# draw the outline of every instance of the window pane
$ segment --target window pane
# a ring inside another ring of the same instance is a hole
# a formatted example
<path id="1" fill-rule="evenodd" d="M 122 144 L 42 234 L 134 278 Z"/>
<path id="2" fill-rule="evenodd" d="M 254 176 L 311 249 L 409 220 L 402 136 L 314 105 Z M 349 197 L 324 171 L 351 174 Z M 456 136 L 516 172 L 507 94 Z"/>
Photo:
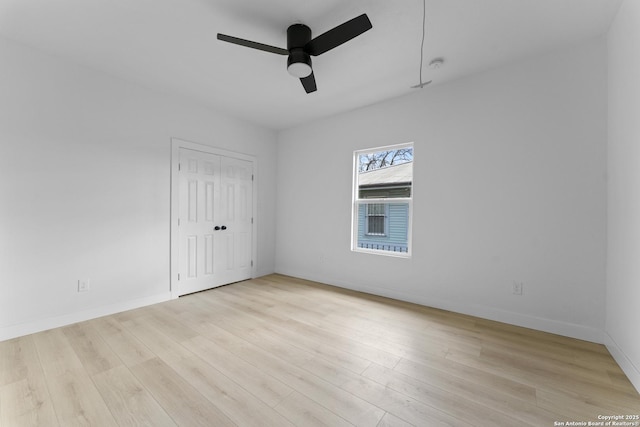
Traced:
<path id="1" fill-rule="evenodd" d="M 363 203 L 358 206 L 358 219 L 357 248 L 404 253 L 408 252 L 408 232 L 409 210 L 409 202 L 403 202 L 397 203 L 375 203 L 371 204 Z"/>
<path id="2" fill-rule="evenodd" d="M 385 204 L 381 204 L 375 203 L 377 204 L 368 204 L 367 207 L 367 215 L 371 216 L 374 215 L 382 215 L 382 217 L 385 213 Z"/>
<path id="3" fill-rule="evenodd" d="M 384 217 L 376 216 L 369 216 L 368 219 L 368 234 L 373 235 L 384 235 Z"/>
<path id="4" fill-rule="evenodd" d="M 408 147 L 400 149 L 377 151 L 358 155 L 358 198 L 362 199 L 369 198 L 406 198 L 411 197 L 412 178 L 413 166 L 413 147 Z"/>

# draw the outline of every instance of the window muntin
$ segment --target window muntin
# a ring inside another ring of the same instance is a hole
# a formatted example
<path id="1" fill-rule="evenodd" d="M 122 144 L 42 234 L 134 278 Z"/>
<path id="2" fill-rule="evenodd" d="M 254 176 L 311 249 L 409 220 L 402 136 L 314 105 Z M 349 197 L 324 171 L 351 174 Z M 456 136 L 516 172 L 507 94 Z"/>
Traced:
<path id="1" fill-rule="evenodd" d="M 411 255 L 411 223 L 413 183 L 413 144 L 404 144 L 400 145 L 382 147 L 354 152 L 354 172 L 352 238 L 352 250 L 387 255 L 407 257 Z"/>

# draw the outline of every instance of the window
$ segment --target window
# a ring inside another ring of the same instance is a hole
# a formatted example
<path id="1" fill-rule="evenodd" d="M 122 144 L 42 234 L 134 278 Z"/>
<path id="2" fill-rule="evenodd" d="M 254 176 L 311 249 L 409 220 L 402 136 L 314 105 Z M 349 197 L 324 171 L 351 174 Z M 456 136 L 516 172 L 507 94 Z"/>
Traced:
<path id="1" fill-rule="evenodd" d="M 352 250 L 387 255 L 407 257 L 411 255 L 411 227 L 413 172 L 413 144 L 403 144 L 358 151 L 354 152 L 354 175 L 352 229 Z"/>
<path id="2" fill-rule="evenodd" d="M 366 204 L 366 235 L 386 236 L 386 217 L 387 205 L 379 203 L 373 204 Z"/>

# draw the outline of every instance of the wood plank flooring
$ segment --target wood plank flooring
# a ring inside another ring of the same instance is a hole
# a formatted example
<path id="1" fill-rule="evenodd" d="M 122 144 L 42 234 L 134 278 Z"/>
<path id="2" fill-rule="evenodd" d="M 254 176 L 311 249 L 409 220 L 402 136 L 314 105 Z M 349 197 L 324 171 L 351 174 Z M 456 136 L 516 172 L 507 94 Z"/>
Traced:
<path id="1" fill-rule="evenodd" d="M 0 427 L 43 426 L 230 426 L 552 426 L 571 421 L 596 422 L 599 415 L 640 415 L 640 398 L 604 346 L 337 288 L 280 275 L 273 275 L 182 297 L 180 299 L 31 335 L 0 343 Z"/>

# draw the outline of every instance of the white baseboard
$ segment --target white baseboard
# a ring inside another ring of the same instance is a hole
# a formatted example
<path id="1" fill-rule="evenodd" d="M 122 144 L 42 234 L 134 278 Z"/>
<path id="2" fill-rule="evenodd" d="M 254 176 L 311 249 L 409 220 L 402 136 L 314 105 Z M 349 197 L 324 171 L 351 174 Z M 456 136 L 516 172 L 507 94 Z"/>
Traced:
<path id="1" fill-rule="evenodd" d="M 168 292 L 163 294 L 126 301 L 105 306 L 102 306 L 65 315 L 41 319 L 18 324 L 0 327 L 0 341 L 6 340 L 39 332 L 63 326 L 121 312 L 171 300 L 171 293 Z"/>
<path id="2" fill-rule="evenodd" d="M 596 343 L 603 344 L 603 331 L 599 329 L 560 321 L 537 317 L 485 306 L 455 302 L 439 299 L 428 298 L 381 288 L 371 287 L 335 280 L 327 281 L 321 278 L 287 272 L 281 272 L 283 274 L 328 284 L 356 291 L 367 293 L 445 310 L 532 329 Z"/>
<path id="3" fill-rule="evenodd" d="M 365 287 L 359 287 L 358 291 L 374 294 L 431 307 L 491 320 L 527 328 L 601 344 L 603 343 L 603 332 L 595 328 L 527 315 L 495 308 L 473 304 L 467 304 L 438 299 L 421 297 L 398 292 Z"/>
<path id="4" fill-rule="evenodd" d="M 605 331 L 604 336 L 604 343 L 611 354 L 638 392 L 640 393 L 640 370 L 626 355 L 611 336 Z"/>

